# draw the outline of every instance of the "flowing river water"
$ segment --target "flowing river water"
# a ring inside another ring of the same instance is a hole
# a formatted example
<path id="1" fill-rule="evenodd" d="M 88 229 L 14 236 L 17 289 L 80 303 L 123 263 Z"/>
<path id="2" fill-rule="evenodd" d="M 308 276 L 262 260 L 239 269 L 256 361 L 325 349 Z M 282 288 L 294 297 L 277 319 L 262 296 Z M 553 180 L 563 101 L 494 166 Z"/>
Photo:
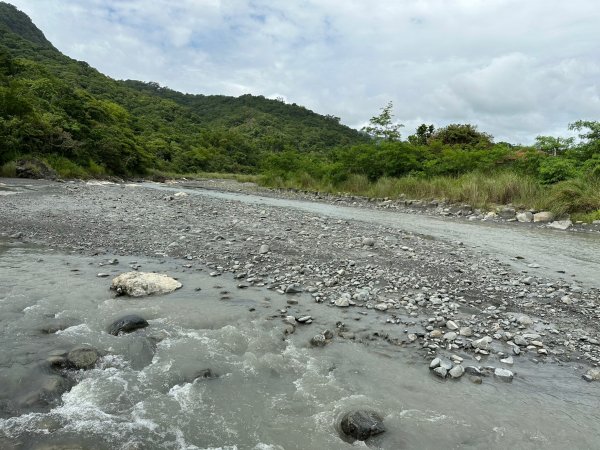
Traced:
<path id="1" fill-rule="evenodd" d="M 316 304 L 306 294 L 293 295 L 299 304 L 287 305 L 288 296 L 256 286 L 241 290 L 230 276 L 211 277 L 204 268 L 180 260 L 122 257 L 113 265 L 105 265 L 109 256 L 85 257 L 46 248 L 0 241 L 0 448 L 7 449 L 316 449 L 375 448 L 389 449 L 490 448 L 535 449 L 600 448 L 600 384 L 584 382 L 575 367 L 522 362 L 512 384 L 486 377 L 480 386 L 466 379 L 442 381 L 431 376 L 422 355 L 413 349 L 398 347 L 377 339 L 363 343 L 335 338 L 324 348 L 312 348 L 308 343 L 311 337 L 327 328 L 335 331 L 336 322 L 352 323 L 367 332 L 388 327 L 380 315 Z M 109 291 L 110 279 L 96 276 L 101 271 L 113 275 L 131 270 L 132 263 L 144 271 L 160 271 L 179 278 L 184 287 L 169 295 L 136 299 L 116 297 Z M 382 414 L 387 431 L 366 444 L 344 442 L 336 428 L 341 414 L 355 408 L 371 408 Z M 83 343 L 96 347 L 104 355 L 91 371 L 55 371 L 44 361 Z M 127 313 L 137 313 L 148 319 L 149 327 L 127 335 L 113 336 L 105 331 L 112 321 Z M 313 315 L 314 323 L 297 327 L 296 332 L 284 339 L 281 315 Z M 218 377 L 194 379 L 194 373 L 207 368 Z"/>

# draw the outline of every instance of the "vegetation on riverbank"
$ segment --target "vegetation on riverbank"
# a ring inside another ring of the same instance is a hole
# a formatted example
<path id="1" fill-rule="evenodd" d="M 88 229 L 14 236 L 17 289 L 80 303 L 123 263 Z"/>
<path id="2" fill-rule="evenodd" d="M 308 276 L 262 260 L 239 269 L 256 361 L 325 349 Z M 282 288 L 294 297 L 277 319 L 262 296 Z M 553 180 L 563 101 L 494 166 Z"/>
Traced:
<path id="1" fill-rule="evenodd" d="M 571 214 L 586 221 L 600 219 L 600 121 L 580 121 L 570 125 L 579 138 L 540 136 L 533 147 L 494 142 L 490 135 L 469 124 L 452 124 L 438 129 L 424 123 L 412 134 L 403 139 L 400 124 L 394 121 L 391 102 L 360 132 L 340 124 L 337 117 L 320 115 L 295 104 L 248 95 L 233 97 L 182 94 L 154 83 L 111 80 L 86 64 L 61 55 L 27 17 L 11 5 L 0 2 L 0 176 L 18 176 L 24 163 L 29 175 L 48 170 L 63 178 L 147 177 L 155 179 L 225 173 L 241 181 L 255 181 L 264 186 L 294 188 L 374 197 L 440 199 L 483 207 L 509 203 L 522 208 L 549 209 L 560 215 Z"/>

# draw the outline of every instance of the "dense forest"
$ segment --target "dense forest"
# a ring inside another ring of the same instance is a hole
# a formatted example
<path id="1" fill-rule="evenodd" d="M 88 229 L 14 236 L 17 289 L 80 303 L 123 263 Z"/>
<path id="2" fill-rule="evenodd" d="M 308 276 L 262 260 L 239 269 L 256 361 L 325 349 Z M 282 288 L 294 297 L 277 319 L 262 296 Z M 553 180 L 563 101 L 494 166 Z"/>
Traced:
<path id="1" fill-rule="evenodd" d="M 549 207 L 560 213 L 579 213 L 584 220 L 600 219 L 600 121 L 583 120 L 567 125 L 578 134 L 578 138 L 539 136 L 534 146 L 526 146 L 494 141 L 492 136 L 469 124 L 451 124 L 438 128 L 425 123 L 404 137 L 402 126 L 393 120 L 392 104 L 387 104 L 361 132 L 342 125 L 337 117 L 319 115 L 301 106 L 247 94 L 239 97 L 183 94 L 157 84 L 130 80 L 118 81 L 105 76 L 84 62 L 74 60 L 60 53 L 26 15 L 11 5 L 0 2 L 0 174 L 13 175 L 18 160 L 35 161 L 50 167 L 62 177 L 96 177 L 216 172 L 260 175 L 259 181 L 269 185 L 382 196 L 413 195 L 423 197 L 441 197 L 478 204 L 515 202 L 528 207 Z"/>

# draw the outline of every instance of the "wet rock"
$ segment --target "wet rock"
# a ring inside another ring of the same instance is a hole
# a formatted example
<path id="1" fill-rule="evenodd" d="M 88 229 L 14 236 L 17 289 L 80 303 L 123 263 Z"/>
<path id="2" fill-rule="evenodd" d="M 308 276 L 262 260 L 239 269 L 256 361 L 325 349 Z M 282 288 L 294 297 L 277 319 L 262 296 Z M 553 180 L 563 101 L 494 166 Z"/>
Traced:
<path id="1" fill-rule="evenodd" d="M 311 338 L 310 343 L 313 347 L 323 347 L 327 344 L 327 340 L 323 334 L 317 334 Z"/>
<path id="2" fill-rule="evenodd" d="M 482 372 L 481 371 L 478 367 L 472 366 L 468 366 L 466 367 L 465 368 L 465 373 L 475 376 L 482 376 Z"/>
<path id="3" fill-rule="evenodd" d="M 340 422 L 340 427 L 342 431 L 346 436 L 351 437 L 357 440 L 364 441 L 371 437 L 382 433 L 386 431 L 384 426 L 382 417 L 373 411 L 363 410 L 357 410 L 346 413 L 342 418 Z"/>
<path id="4" fill-rule="evenodd" d="M 115 290 L 118 295 L 125 295 L 133 297 L 140 297 L 150 295 L 170 293 L 182 287 L 182 284 L 176 280 L 164 274 L 149 273 L 141 272 L 128 272 L 115 277 L 112 281 L 111 289 Z"/>
<path id="5" fill-rule="evenodd" d="M 218 378 L 218 376 L 212 369 L 208 368 L 204 369 L 202 369 L 197 371 L 193 376 L 192 379 L 193 381 L 197 380 L 208 379 L 214 379 Z"/>
<path id="6" fill-rule="evenodd" d="M 155 340 L 145 337 L 138 337 L 129 341 L 127 348 L 127 356 L 130 362 L 131 367 L 135 370 L 140 370 L 152 363 L 156 348 Z"/>
<path id="7" fill-rule="evenodd" d="M 596 381 L 600 381 L 600 368 L 591 368 L 582 376 L 584 380 L 589 381 L 587 382 Z"/>
<path id="8" fill-rule="evenodd" d="M 514 364 L 514 360 L 513 360 L 512 356 L 507 356 L 509 357 L 500 360 L 501 362 L 505 364 L 512 365 Z"/>
<path id="9" fill-rule="evenodd" d="M 299 293 L 303 292 L 303 288 L 298 284 L 296 282 L 295 284 L 291 284 L 286 287 L 285 292 L 285 293 L 290 294 Z"/>
<path id="10" fill-rule="evenodd" d="M 572 226 L 572 221 L 570 220 L 562 220 L 560 221 L 554 221 L 548 224 L 547 227 L 560 230 L 566 230 Z"/>
<path id="11" fill-rule="evenodd" d="M 75 369 L 80 369 L 85 370 L 93 368 L 99 358 L 99 354 L 97 350 L 91 347 L 86 346 L 82 346 L 72 349 L 67 355 L 67 363 L 70 368 Z"/>
<path id="12" fill-rule="evenodd" d="M 514 376 L 513 372 L 509 370 L 500 368 L 496 368 L 494 371 L 494 376 L 499 379 L 506 382 L 511 382 Z"/>
<path id="13" fill-rule="evenodd" d="M 149 325 L 145 319 L 140 316 L 136 315 L 126 315 L 115 321 L 109 326 L 108 331 L 109 334 L 116 336 L 120 333 L 129 333 L 138 329 L 144 328 Z"/>

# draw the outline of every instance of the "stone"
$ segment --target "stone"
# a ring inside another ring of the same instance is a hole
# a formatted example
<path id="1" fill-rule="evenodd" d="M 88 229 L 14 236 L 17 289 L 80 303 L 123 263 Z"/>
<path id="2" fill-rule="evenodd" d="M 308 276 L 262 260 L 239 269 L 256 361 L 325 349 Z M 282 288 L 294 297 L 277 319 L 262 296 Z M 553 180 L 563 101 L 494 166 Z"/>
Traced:
<path id="1" fill-rule="evenodd" d="M 270 251 L 270 247 L 268 245 L 264 244 L 259 248 L 259 254 L 265 254 L 269 252 Z"/>
<path id="2" fill-rule="evenodd" d="M 70 368 L 75 369 L 80 369 L 85 370 L 93 368 L 99 358 L 99 354 L 97 350 L 91 347 L 85 346 L 73 348 L 67 355 L 67 363 Z"/>
<path id="3" fill-rule="evenodd" d="M 178 192 L 174 194 L 173 197 L 179 198 L 186 197 L 190 195 L 185 192 Z"/>
<path id="4" fill-rule="evenodd" d="M 468 337 L 472 336 L 473 333 L 471 328 L 469 327 L 461 327 L 459 331 L 459 334 L 462 336 Z"/>
<path id="5" fill-rule="evenodd" d="M 509 357 L 500 360 L 501 362 L 505 364 L 512 365 L 514 364 L 514 360 L 513 360 L 512 356 L 507 356 Z"/>
<path id="6" fill-rule="evenodd" d="M 459 329 L 459 327 L 457 323 L 451 320 L 450 320 L 446 322 L 446 328 L 452 331 L 455 331 Z"/>
<path id="7" fill-rule="evenodd" d="M 374 411 L 362 410 L 356 410 L 347 413 L 343 416 L 340 422 L 341 431 L 347 436 L 360 441 L 364 441 L 371 437 L 382 433 L 386 431 L 382 417 Z"/>
<path id="8" fill-rule="evenodd" d="M 433 372 L 437 377 L 442 378 L 446 378 L 448 371 L 446 368 L 442 367 L 438 367 L 434 369 L 433 368 Z"/>
<path id="9" fill-rule="evenodd" d="M 543 211 L 533 215 L 533 222 L 551 222 L 554 218 L 554 214 L 548 211 Z"/>
<path id="10" fill-rule="evenodd" d="M 513 338 L 513 342 L 518 346 L 526 346 L 528 345 L 528 341 L 521 335 L 515 335 Z"/>
<path id="11" fill-rule="evenodd" d="M 310 343 L 313 347 L 324 347 L 327 343 L 327 342 L 324 335 L 322 334 L 317 334 L 311 338 Z"/>
<path id="12" fill-rule="evenodd" d="M 455 332 L 451 331 L 452 332 L 445 333 L 443 336 L 443 340 L 448 341 L 454 341 L 458 336 L 459 335 Z"/>
<path id="13" fill-rule="evenodd" d="M 367 237 L 362 239 L 362 244 L 366 246 L 370 246 L 370 247 L 374 246 L 375 242 L 375 239 Z"/>
<path id="14" fill-rule="evenodd" d="M 514 219 L 516 214 L 516 210 L 512 207 L 506 206 L 501 208 L 498 212 L 498 216 L 503 219 L 507 220 L 512 219 Z"/>
<path id="15" fill-rule="evenodd" d="M 460 378 L 465 372 L 465 370 L 463 366 L 459 364 L 457 365 L 456 365 L 448 372 L 450 376 L 451 377 L 457 379 L 455 378 Z"/>
<path id="16" fill-rule="evenodd" d="M 516 215 L 516 218 L 518 222 L 526 223 L 534 221 L 533 220 L 533 214 L 528 211 L 524 211 L 526 212 L 521 212 Z"/>
<path id="17" fill-rule="evenodd" d="M 561 230 L 566 230 L 572 226 L 572 221 L 570 220 L 563 220 L 559 221 L 554 221 L 548 224 L 547 227 L 550 228 Z"/>
<path id="18" fill-rule="evenodd" d="M 218 376 L 212 369 L 208 368 L 204 369 L 201 369 L 195 372 L 193 376 L 192 377 L 192 381 L 204 379 L 214 379 L 218 378 Z"/>
<path id="19" fill-rule="evenodd" d="M 287 286 L 285 290 L 285 293 L 290 294 L 299 293 L 303 292 L 303 289 L 299 284 L 295 283 Z"/>
<path id="20" fill-rule="evenodd" d="M 350 305 L 349 299 L 348 299 L 344 297 L 341 297 L 334 301 L 335 306 L 340 307 L 349 307 Z"/>
<path id="21" fill-rule="evenodd" d="M 109 326 L 108 331 L 109 334 L 116 336 L 120 333 L 129 333 L 138 329 L 144 328 L 149 325 L 147 321 L 140 316 L 136 315 L 126 315 L 115 321 Z"/>
<path id="22" fill-rule="evenodd" d="M 465 368 L 465 373 L 476 376 L 482 376 L 482 372 L 481 371 L 478 367 L 472 366 L 468 366 L 466 367 Z"/>
<path id="23" fill-rule="evenodd" d="M 594 381 L 600 381 L 600 368 L 591 368 L 582 376 L 585 380 L 589 382 Z"/>
<path id="24" fill-rule="evenodd" d="M 472 343 L 473 347 L 482 350 L 486 350 L 486 351 L 490 349 L 490 343 L 492 342 L 492 338 L 488 336 L 486 336 L 478 340 L 473 341 Z"/>
<path id="25" fill-rule="evenodd" d="M 513 372 L 509 370 L 500 368 L 496 368 L 494 371 L 494 376 L 499 379 L 506 382 L 511 382 L 514 376 Z"/>
<path id="26" fill-rule="evenodd" d="M 518 323 L 525 326 L 533 324 L 533 319 L 530 317 L 526 315 L 520 315 L 517 319 L 517 323 Z"/>
<path id="27" fill-rule="evenodd" d="M 172 292 L 182 287 L 182 284 L 176 280 L 164 274 L 149 273 L 141 272 L 128 272 L 115 277 L 112 281 L 111 289 L 116 291 L 117 295 L 125 295 L 133 297 L 139 297 L 151 295 L 158 295 Z"/>
<path id="28" fill-rule="evenodd" d="M 386 303 L 379 303 L 374 306 L 374 308 L 380 311 L 386 311 L 389 307 L 390 306 Z"/>

